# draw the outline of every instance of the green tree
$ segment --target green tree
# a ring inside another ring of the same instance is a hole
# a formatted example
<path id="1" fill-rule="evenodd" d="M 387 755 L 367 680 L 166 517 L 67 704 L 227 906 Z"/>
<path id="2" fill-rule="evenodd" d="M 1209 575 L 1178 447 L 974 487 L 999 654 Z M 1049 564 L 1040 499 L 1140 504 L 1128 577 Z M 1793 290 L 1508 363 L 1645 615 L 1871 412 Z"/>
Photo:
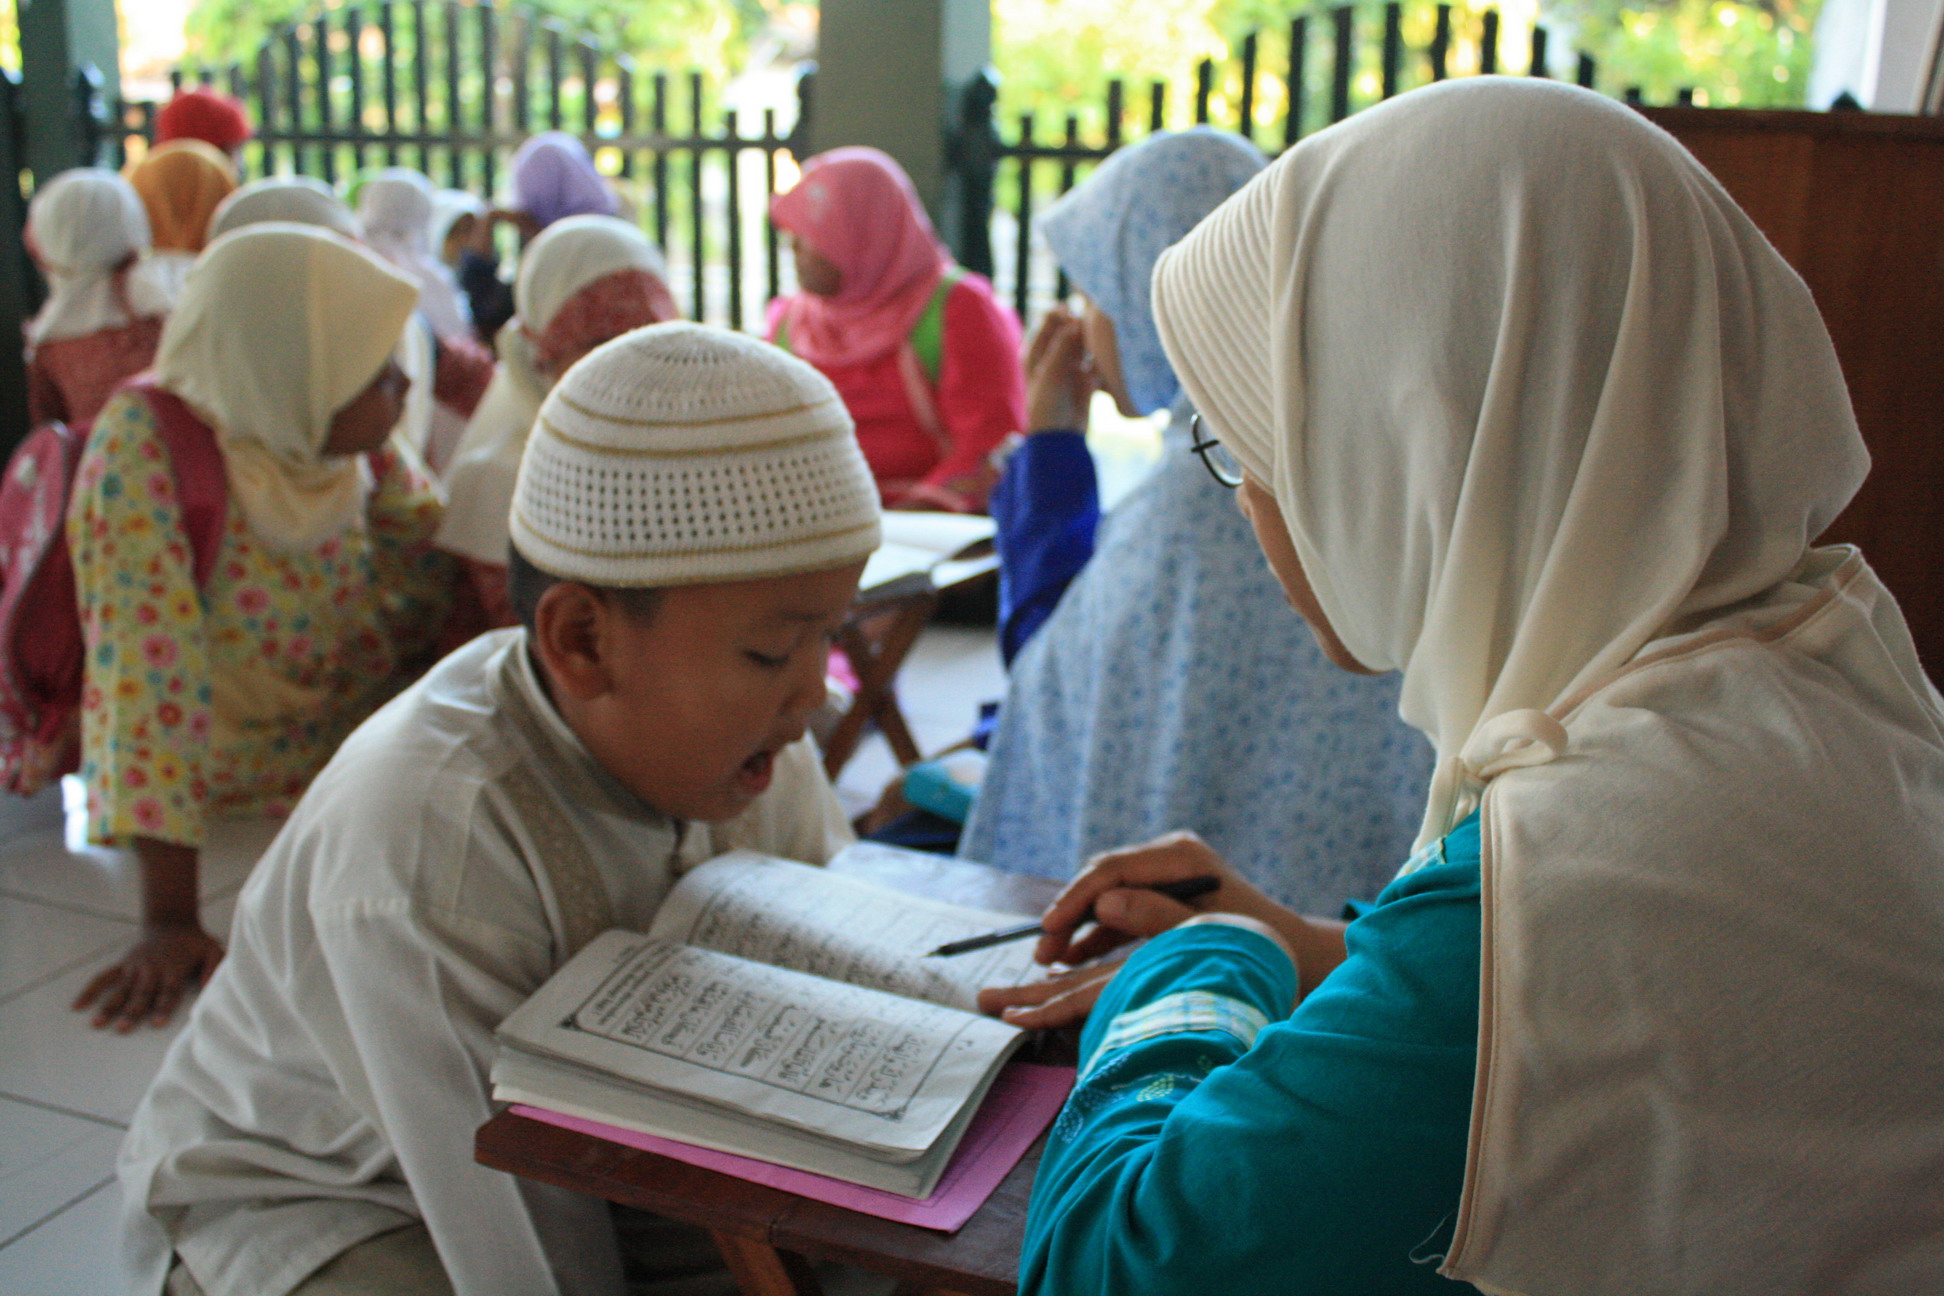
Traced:
<path id="1" fill-rule="evenodd" d="M 721 73 L 738 71 L 752 35 L 762 28 L 781 0 L 627 0 L 536 0 L 506 7 L 554 20 L 573 33 L 590 35 L 605 48 L 633 55 L 650 68 L 700 68 L 719 81 Z M 198 0 L 186 23 L 188 65 L 221 67 L 237 62 L 249 66 L 263 42 L 279 28 L 326 7 L 315 0 Z"/>
<path id="2" fill-rule="evenodd" d="M 1318 112 L 1328 67 L 1327 35 L 1332 5 L 1271 0 L 1189 0 L 1175 5 L 1127 4 L 1124 0 L 995 0 L 995 63 L 1002 73 L 1001 111 L 1009 122 L 1024 110 L 1038 112 L 1043 136 L 1051 119 L 1073 111 L 1088 131 L 1099 129 L 1104 82 L 1113 76 L 1128 77 L 1133 101 L 1158 77 L 1171 86 L 1170 125 L 1186 123 L 1193 65 L 1204 56 L 1227 61 L 1215 86 L 1215 120 L 1230 122 L 1241 85 L 1233 60 L 1248 32 L 1263 31 L 1261 75 L 1256 90 L 1259 123 L 1280 121 L 1289 23 L 1300 14 L 1311 15 L 1311 114 Z M 1578 52 L 1596 59 L 1599 88 L 1614 95 L 1638 86 L 1649 102 L 1670 103 L 1683 88 L 1695 89 L 1698 103 L 1720 106 L 1799 106 L 1803 100 L 1812 53 L 1810 38 L 1822 0 L 1543 0 L 1536 17 L 1552 37 L 1549 57 L 1556 75 L 1569 75 Z M 1355 0 L 1360 60 L 1353 82 L 1355 105 L 1367 104 L 1380 94 L 1379 59 L 1382 6 L 1375 0 Z M 1433 0 L 1406 0 L 1404 89 L 1428 80 L 1427 48 L 1436 16 Z M 1486 0 L 1453 0 L 1453 73 L 1473 71 Z M 1524 70 L 1534 11 L 1515 0 L 1504 6 L 1501 67 Z"/>

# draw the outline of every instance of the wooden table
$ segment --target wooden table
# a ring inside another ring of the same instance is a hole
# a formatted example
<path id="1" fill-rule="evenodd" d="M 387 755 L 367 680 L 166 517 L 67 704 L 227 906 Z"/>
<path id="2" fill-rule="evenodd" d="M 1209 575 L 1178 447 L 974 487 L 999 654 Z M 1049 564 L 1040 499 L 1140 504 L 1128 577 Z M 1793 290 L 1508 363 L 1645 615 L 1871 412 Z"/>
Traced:
<path id="1" fill-rule="evenodd" d="M 935 611 L 942 593 L 996 578 L 997 558 L 989 554 L 980 557 L 948 560 L 938 565 L 936 580 L 918 588 L 879 594 L 864 590 L 837 636 L 837 643 L 848 658 L 860 684 L 852 703 L 823 744 L 826 773 L 834 780 L 860 745 L 866 724 L 876 722 L 900 766 L 909 766 L 923 757 L 898 705 L 895 682 L 902 664 Z"/>
<path id="2" fill-rule="evenodd" d="M 962 1230 L 950 1235 L 866 1215 L 503 1112 L 477 1131 L 475 1157 L 481 1164 L 709 1229 L 740 1287 L 749 1296 L 816 1296 L 819 1290 L 809 1259 L 831 1260 L 898 1277 L 901 1293 L 950 1292 L 971 1296 L 1012 1296 L 1030 1190 L 1044 1139 L 1036 1144 Z M 908 893 L 977 906 L 1037 914 L 1058 890 L 1055 884 L 949 859 L 888 851 L 847 860 L 840 870 Z"/>

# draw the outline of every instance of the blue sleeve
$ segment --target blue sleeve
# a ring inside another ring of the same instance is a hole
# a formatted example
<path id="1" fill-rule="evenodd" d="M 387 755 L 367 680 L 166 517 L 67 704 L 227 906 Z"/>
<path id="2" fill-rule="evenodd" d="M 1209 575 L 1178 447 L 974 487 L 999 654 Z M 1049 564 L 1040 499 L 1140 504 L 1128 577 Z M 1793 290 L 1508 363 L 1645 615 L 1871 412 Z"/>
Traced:
<path id="1" fill-rule="evenodd" d="M 1349 928 L 1347 959 L 1290 1015 L 1279 1011 L 1295 988 L 1285 959 L 1258 935 L 1202 926 L 1165 934 L 1132 956 L 1095 1009 L 1083 1040 L 1083 1073 L 1048 1142 L 1035 1183 L 1021 1263 L 1022 1295 L 1144 1292 L 1152 1296 L 1455 1292 L 1470 1290 L 1436 1275 L 1438 1253 L 1450 1235 L 1462 1186 L 1476 1051 L 1479 927 L 1477 860 L 1453 850 L 1442 861 L 1392 885 L 1370 915 Z M 1271 1019 L 1250 1040 L 1246 1022 L 1255 1012 Z"/>
<path id="2" fill-rule="evenodd" d="M 1100 512 L 1094 462 L 1081 433 L 1070 431 L 1048 431 L 1025 437 L 1009 461 L 989 500 L 990 511 L 997 524 L 996 542 L 1000 560 L 1000 645 L 1007 665 L 1051 614 L 1067 586 L 1092 556 Z"/>

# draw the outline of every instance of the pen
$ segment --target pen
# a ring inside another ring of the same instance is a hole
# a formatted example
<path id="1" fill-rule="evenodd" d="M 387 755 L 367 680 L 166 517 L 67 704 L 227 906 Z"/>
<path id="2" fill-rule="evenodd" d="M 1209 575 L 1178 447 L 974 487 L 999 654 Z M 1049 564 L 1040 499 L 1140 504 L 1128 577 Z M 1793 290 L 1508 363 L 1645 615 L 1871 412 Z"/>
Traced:
<path id="1" fill-rule="evenodd" d="M 925 957 L 950 957 L 1041 934 L 1043 930 L 1042 923 L 1034 922 L 978 935 L 944 944 L 929 952 Z M 1186 901 L 1217 890 L 1222 880 L 1213 876 L 1199 876 L 1168 883 L 1157 884 L 1137 889 L 1147 889 L 1180 901 Z M 1086 918 L 1092 919 L 1091 908 Z"/>

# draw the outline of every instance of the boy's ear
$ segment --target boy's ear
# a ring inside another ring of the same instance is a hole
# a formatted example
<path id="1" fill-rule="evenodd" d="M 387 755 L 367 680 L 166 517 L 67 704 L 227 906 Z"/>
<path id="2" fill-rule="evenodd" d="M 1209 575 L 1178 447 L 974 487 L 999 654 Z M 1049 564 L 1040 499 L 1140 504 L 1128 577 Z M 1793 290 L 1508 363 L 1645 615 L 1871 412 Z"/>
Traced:
<path id="1" fill-rule="evenodd" d="M 588 702 L 609 692 L 613 681 L 603 654 L 607 618 L 614 612 L 600 596 L 584 585 L 563 580 L 546 589 L 535 608 L 533 649 L 553 685 L 575 699 Z"/>

